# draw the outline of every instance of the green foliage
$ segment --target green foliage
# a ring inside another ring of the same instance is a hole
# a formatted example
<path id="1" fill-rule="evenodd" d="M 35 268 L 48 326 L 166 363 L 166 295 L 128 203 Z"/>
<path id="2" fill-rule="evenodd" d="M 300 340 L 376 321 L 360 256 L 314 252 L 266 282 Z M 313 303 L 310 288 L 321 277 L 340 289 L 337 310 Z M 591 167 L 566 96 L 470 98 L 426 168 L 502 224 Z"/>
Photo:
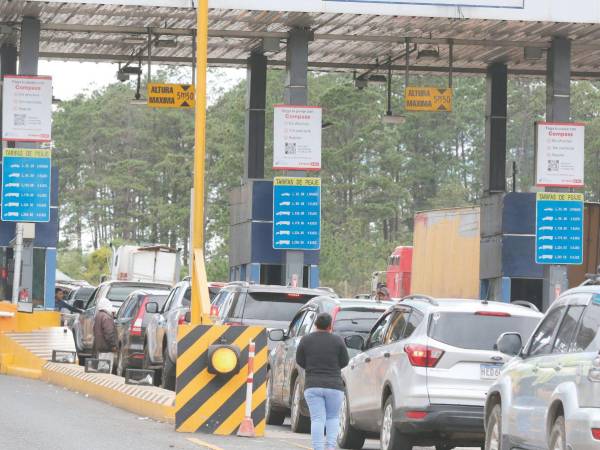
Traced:
<path id="1" fill-rule="evenodd" d="M 332 124 L 323 131 L 323 206 L 323 230 L 321 260 L 322 283 L 347 294 L 368 290 L 371 272 L 385 268 L 387 257 L 396 245 L 411 245 L 413 215 L 420 210 L 477 204 L 480 196 L 485 124 L 485 80 L 481 77 L 454 78 L 454 104 L 452 113 L 405 113 L 405 124 L 385 126 L 381 120 L 386 110 L 386 87 L 373 83 L 361 91 L 354 88 L 350 74 L 312 74 L 309 78 L 309 104 L 323 106 L 323 122 Z M 86 236 L 97 249 L 113 241 L 137 243 L 160 243 L 183 248 L 184 262 L 187 266 L 190 204 L 193 163 L 193 111 L 164 109 L 156 110 L 130 104 L 134 91 L 130 84 L 114 84 L 94 93 L 63 103 L 54 116 L 57 163 L 61 171 L 60 177 L 62 238 L 68 248 L 82 248 Z M 228 90 L 218 92 L 207 112 L 206 211 L 207 270 L 210 280 L 228 279 L 229 193 L 243 178 L 246 83 L 242 82 Z M 533 184 L 534 122 L 545 117 L 545 84 L 531 79 L 510 79 L 509 84 L 508 158 L 507 179 L 511 177 L 512 160 L 517 163 L 517 190 L 528 191 Z M 600 102 L 599 84 L 589 82 L 572 83 L 573 120 L 586 121 L 586 194 L 589 199 L 600 200 L 600 119 L 597 106 Z M 268 75 L 265 141 L 266 178 L 272 178 L 272 106 L 283 101 L 284 71 L 272 70 Z M 60 265 L 66 272 L 97 280 L 104 270 L 105 248 L 88 261 L 77 252 L 61 251 Z M 393 84 L 392 109 L 397 115 L 403 112 L 403 84 L 399 77 Z M 413 85 L 444 86 L 446 77 L 412 76 Z M 174 80 L 185 76 L 175 70 L 158 76 Z"/>
<path id="2" fill-rule="evenodd" d="M 77 250 L 62 249 L 58 254 L 57 263 L 58 268 L 73 279 L 87 281 L 94 286 L 100 283 L 102 276 L 110 274 L 110 263 L 112 256 L 112 252 L 110 247 L 103 247 L 88 254 L 83 254 Z"/>

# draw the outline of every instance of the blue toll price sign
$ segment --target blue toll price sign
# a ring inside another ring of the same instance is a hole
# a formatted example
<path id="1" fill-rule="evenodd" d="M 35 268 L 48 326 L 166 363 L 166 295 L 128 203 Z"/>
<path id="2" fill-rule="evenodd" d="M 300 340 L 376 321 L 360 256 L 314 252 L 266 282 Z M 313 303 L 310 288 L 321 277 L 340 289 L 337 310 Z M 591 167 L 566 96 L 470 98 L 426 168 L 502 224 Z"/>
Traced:
<path id="1" fill-rule="evenodd" d="M 536 200 L 536 250 L 535 255 L 537 264 L 579 265 L 583 263 L 583 238 L 584 216 L 584 194 L 568 193 L 537 193 Z"/>
<path id="2" fill-rule="evenodd" d="M 273 187 L 273 248 L 277 250 L 319 250 L 321 233 L 321 178 L 279 177 L 275 177 Z"/>
<path id="3" fill-rule="evenodd" d="M 49 222 L 50 218 L 51 157 L 51 149 L 18 149 L 8 148 L 4 150 L 2 161 L 1 220 L 9 222 Z"/>

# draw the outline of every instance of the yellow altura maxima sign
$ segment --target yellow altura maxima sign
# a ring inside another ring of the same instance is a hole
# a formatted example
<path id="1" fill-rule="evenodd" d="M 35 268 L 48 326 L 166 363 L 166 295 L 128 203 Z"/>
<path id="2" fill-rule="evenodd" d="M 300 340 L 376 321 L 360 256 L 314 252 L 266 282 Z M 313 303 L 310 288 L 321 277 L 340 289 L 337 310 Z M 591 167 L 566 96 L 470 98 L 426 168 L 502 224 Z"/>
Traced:
<path id="1" fill-rule="evenodd" d="M 405 111 L 430 111 L 434 112 L 439 111 L 444 112 L 448 112 L 452 111 L 452 97 L 453 93 L 452 88 L 420 87 L 410 87 L 410 86 L 405 89 Z"/>
<path id="2" fill-rule="evenodd" d="M 164 108 L 191 108 L 195 106 L 194 90 L 194 86 L 190 84 L 149 83 L 147 90 L 147 103 L 149 107 Z"/>

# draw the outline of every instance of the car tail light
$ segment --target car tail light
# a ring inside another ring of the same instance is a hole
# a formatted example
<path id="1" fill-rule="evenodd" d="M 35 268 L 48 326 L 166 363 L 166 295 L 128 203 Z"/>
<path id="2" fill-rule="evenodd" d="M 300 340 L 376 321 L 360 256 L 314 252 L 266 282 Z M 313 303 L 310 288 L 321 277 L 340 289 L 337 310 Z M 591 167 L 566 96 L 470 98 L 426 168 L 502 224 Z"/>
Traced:
<path id="1" fill-rule="evenodd" d="M 405 346 L 405 351 L 409 359 L 411 365 L 418 367 L 435 367 L 440 359 L 443 355 L 445 351 L 432 347 L 419 344 L 409 344 Z"/>
<path id="2" fill-rule="evenodd" d="M 407 411 L 405 414 L 408 419 L 417 420 L 422 420 L 427 417 L 428 413 L 423 411 Z"/>
<path id="3" fill-rule="evenodd" d="M 224 323 L 224 325 L 231 326 L 239 326 L 244 325 L 240 322 L 226 322 L 228 323 Z"/>
<path id="4" fill-rule="evenodd" d="M 146 296 L 143 301 L 138 311 L 134 321 L 132 323 L 130 329 L 130 335 L 135 336 L 141 336 L 142 332 L 142 328 L 143 318 L 145 310 L 145 306 L 148 302 L 148 297 Z"/>
<path id="5" fill-rule="evenodd" d="M 301 297 L 301 294 L 295 293 L 288 293 L 287 296 L 289 298 L 297 298 Z"/>
<path id="6" fill-rule="evenodd" d="M 600 355 L 596 357 L 592 363 L 592 367 L 590 369 L 588 373 L 588 377 L 589 381 L 594 382 L 600 382 Z"/>
<path id="7" fill-rule="evenodd" d="M 185 319 L 185 314 L 181 315 L 180 314 L 178 321 L 178 325 L 182 325 L 187 323 Z"/>
<path id="8" fill-rule="evenodd" d="M 211 305 L 209 314 L 211 318 L 211 320 L 215 321 L 218 317 L 219 313 L 219 309 L 217 305 Z"/>
<path id="9" fill-rule="evenodd" d="M 594 428 L 590 431 L 592 431 L 592 435 L 594 439 L 599 440 L 600 440 L 600 428 Z"/>
<path id="10" fill-rule="evenodd" d="M 478 311 L 474 313 L 476 314 L 475 315 L 483 316 L 500 317 L 511 317 L 511 314 L 506 312 L 488 311 Z"/>

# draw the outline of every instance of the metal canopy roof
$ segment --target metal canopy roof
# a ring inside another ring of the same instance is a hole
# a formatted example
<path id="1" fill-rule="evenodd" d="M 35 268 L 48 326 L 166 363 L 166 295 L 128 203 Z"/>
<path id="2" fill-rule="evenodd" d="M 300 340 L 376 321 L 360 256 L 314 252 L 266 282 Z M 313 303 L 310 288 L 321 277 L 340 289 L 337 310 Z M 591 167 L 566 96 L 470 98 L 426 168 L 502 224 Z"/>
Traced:
<path id="1" fill-rule="evenodd" d="M 557 22 L 450 18 L 321 12 L 296 12 L 215 8 L 210 10 L 209 36 L 209 64 L 225 66 L 244 66 L 251 51 L 261 46 L 262 38 L 276 38 L 281 40 L 281 50 L 267 53 L 270 65 L 281 66 L 285 65 L 285 39 L 290 28 L 296 26 L 310 27 L 316 33 L 309 49 L 310 67 L 316 70 L 365 70 L 384 66 L 390 56 L 395 70 L 404 70 L 406 41 L 413 52 L 410 57 L 411 71 L 444 72 L 448 70 L 448 54 L 452 42 L 453 70 L 458 73 L 481 73 L 490 62 L 507 62 L 511 73 L 543 76 L 546 69 L 545 53 L 538 59 L 525 59 L 524 47 L 547 48 L 553 35 L 567 36 L 573 40 L 572 67 L 574 77 L 585 78 L 600 77 L 600 24 Z M 176 38 L 176 47 L 152 47 L 152 62 L 167 64 L 192 64 L 192 37 L 195 31 L 195 10 L 190 7 L 179 7 L 91 4 L 84 2 L 45 2 L 21 0 L 0 0 L 0 23 L 15 26 L 12 35 L 4 28 L 0 40 L 18 39 L 19 22 L 26 15 L 39 17 L 42 25 L 40 56 L 46 59 L 124 62 L 147 57 L 147 38 Z M 439 50 L 439 57 L 416 58 L 419 49 L 428 44 Z"/>

